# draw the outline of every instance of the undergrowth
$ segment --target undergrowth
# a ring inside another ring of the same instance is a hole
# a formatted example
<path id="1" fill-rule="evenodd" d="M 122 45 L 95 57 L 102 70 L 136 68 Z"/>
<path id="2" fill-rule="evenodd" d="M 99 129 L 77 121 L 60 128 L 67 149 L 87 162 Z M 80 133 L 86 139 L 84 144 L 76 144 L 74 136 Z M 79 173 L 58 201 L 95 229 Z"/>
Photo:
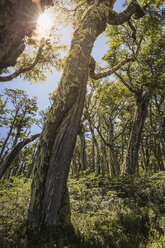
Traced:
<path id="1" fill-rule="evenodd" d="M 75 231 L 64 232 L 65 242 L 57 241 L 62 244 L 58 244 L 52 239 L 47 241 L 47 243 L 34 246 L 27 246 L 26 224 L 27 220 L 27 212 L 30 196 L 30 187 L 31 181 L 24 183 L 24 178 L 14 178 L 9 181 L 0 182 L 1 211 L 0 214 L 0 247 L 5 248 L 21 248 L 32 247 L 49 248 L 53 247 L 78 248 L 82 247 L 109 248 L 165 248 L 165 237 L 164 233 L 165 229 L 165 173 L 158 173 L 152 176 L 133 176 L 117 177 L 110 179 L 106 176 L 100 176 L 93 174 L 88 175 L 78 179 L 74 178 L 70 178 L 68 183 L 69 187 L 71 207 L 72 211 L 72 223 Z"/>
<path id="2" fill-rule="evenodd" d="M 86 240 L 95 247 L 124 248 L 151 248 L 165 247 L 165 238 L 164 234 L 165 228 L 165 174 L 159 173 L 152 176 L 134 176 L 118 177 L 111 179 L 107 177 L 99 176 L 92 174 L 78 180 L 72 178 L 69 182 L 69 186 L 71 198 L 72 220 L 74 226 Z"/>
<path id="3" fill-rule="evenodd" d="M 30 197 L 30 188 L 31 180 L 27 181 L 29 182 L 24 183 L 25 178 L 21 177 L 17 178 L 10 178 L 10 180 L 0 181 L 0 247 L 9 248 L 14 248 L 18 247 L 22 248 L 24 247 L 24 243 L 26 243 L 26 229 L 27 213 Z"/>

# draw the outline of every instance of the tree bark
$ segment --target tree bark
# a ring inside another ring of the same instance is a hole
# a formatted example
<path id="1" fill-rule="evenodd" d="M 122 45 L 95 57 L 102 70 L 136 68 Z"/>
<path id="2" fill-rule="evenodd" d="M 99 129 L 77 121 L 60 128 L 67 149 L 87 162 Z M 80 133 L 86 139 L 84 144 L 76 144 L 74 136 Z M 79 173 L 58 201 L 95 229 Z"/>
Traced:
<path id="1" fill-rule="evenodd" d="M 63 73 L 54 102 L 50 110 L 41 135 L 40 138 L 40 142 L 35 162 L 34 176 L 32 184 L 31 198 L 28 215 L 29 228 L 36 232 L 37 232 L 43 227 L 52 227 L 61 224 L 60 219 L 60 213 L 63 212 L 67 213 L 62 219 L 67 221 L 61 225 L 67 225 L 69 220 L 68 215 L 68 211 L 63 211 L 63 200 L 65 199 L 64 194 L 66 190 L 70 163 L 78 132 L 85 98 L 87 80 L 88 78 L 88 69 L 90 56 L 94 42 L 98 36 L 100 34 L 106 29 L 106 23 L 115 24 L 121 24 L 132 16 L 132 14 L 139 11 L 139 7 L 135 1 L 127 8 L 127 10 L 119 14 L 115 13 L 111 8 L 113 7 L 114 1 L 109 1 L 109 5 L 100 4 L 98 7 L 93 10 L 89 10 L 76 31 L 74 33 L 69 54 L 66 60 Z"/>

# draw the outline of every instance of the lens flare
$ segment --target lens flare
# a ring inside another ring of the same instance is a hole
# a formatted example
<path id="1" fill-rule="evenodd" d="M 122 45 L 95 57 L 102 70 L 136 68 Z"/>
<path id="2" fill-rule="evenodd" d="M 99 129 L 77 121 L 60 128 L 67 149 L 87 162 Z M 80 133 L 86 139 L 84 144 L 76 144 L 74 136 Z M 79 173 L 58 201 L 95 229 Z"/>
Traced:
<path id="1" fill-rule="evenodd" d="M 49 13 L 43 12 L 45 13 L 40 14 L 40 16 L 39 16 L 37 24 L 38 24 L 38 31 L 39 35 L 43 37 L 47 36 L 50 32 L 53 25 L 53 21 L 51 15 L 47 14 Z"/>

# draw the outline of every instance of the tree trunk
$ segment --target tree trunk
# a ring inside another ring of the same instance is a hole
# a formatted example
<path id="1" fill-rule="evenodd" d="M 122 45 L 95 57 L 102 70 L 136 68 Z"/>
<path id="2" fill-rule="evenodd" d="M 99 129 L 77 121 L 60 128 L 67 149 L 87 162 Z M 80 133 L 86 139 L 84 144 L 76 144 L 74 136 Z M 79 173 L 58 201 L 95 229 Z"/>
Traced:
<path id="1" fill-rule="evenodd" d="M 102 165 L 101 167 L 102 171 L 102 175 L 108 174 L 109 175 L 110 175 L 110 171 L 109 164 L 107 157 L 108 157 L 108 153 L 107 150 L 108 150 L 106 145 L 105 145 L 103 141 L 101 141 L 101 145 L 102 159 Z"/>
<path id="2" fill-rule="evenodd" d="M 31 198 L 28 215 L 29 228 L 35 232 L 39 231 L 41 227 L 53 227 L 60 224 L 67 225 L 69 221 L 69 211 L 63 211 L 63 200 L 66 201 L 64 194 L 67 188 L 67 181 L 70 163 L 78 132 L 85 98 L 87 80 L 88 78 L 88 69 L 90 56 L 95 39 L 105 30 L 107 22 L 116 25 L 120 24 L 128 20 L 132 15 L 134 13 L 139 11 L 138 5 L 134 2 L 122 13 L 118 14 L 110 9 L 115 1 L 109 1 L 109 6 L 101 4 L 93 10 L 89 10 L 76 31 L 74 33 L 69 54 L 66 60 L 64 70 L 54 102 L 50 110 L 41 135 L 39 146 L 34 166 L 34 175 L 31 192 Z M 63 222 L 61 223 L 60 213 L 65 213 L 67 215 L 63 216 Z"/>
<path id="3" fill-rule="evenodd" d="M 82 131 L 79 135 L 80 139 L 80 160 L 81 168 L 81 172 L 83 175 L 83 171 L 86 170 L 86 160 L 85 145 L 85 134 L 83 130 Z"/>
<path id="4" fill-rule="evenodd" d="M 93 134 L 92 135 L 92 159 L 91 168 L 91 172 L 94 172 L 95 170 L 95 138 Z"/>
<path id="5" fill-rule="evenodd" d="M 140 92 L 137 98 L 135 115 L 133 124 L 130 135 L 128 146 L 126 154 L 124 164 L 123 162 L 123 167 L 122 174 L 134 174 L 137 172 L 138 166 L 138 155 L 140 144 L 141 136 L 144 125 L 145 119 L 146 118 L 148 103 L 149 105 L 150 93 L 148 92 L 144 93 L 143 97 L 142 94 L 142 92 Z"/>
<path id="6" fill-rule="evenodd" d="M 109 141 L 108 139 L 109 146 L 108 148 L 109 152 L 110 168 L 110 173 L 111 177 L 115 175 L 119 175 L 120 173 L 120 169 L 117 159 L 115 155 L 114 146 L 114 132 L 113 121 L 110 117 L 109 120 L 108 124 L 109 130 Z"/>
<path id="7" fill-rule="evenodd" d="M 1 163 L 5 155 L 4 152 L 7 144 L 12 133 L 16 119 L 17 115 L 19 110 L 17 109 L 15 113 L 14 118 L 9 128 L 9 131 L 6 138 L 3 143 L 0 154 L 0 161 Z"/>
<path id="8" fill-rule="evenodd" d="M 95 138 L 96 153 L 97 151 L 96 158 L 96 171 L 99 176 L 100 173 L 100 155 L 99 146 L 97 141 Z"/>
<path id="9" fill-rule="evenodd" d="M 160 141 L 160 145 L 161 159 L 162 165 L 161 170 L 165 170 L 165 144 L 163 139 L 161 136 Z"/>
<path id="10" fill-rule="evenodd" d="M 63 74 L 54 103 L 51 108 L 49 115 L 42 132 L 37 156 L 36 156 L 34 176 L 32 184 L 31 199 L 29 210 L 28 220 L 30 228 L 34 230 L 39 229 L 42 225 L 49 226 L 54 226 L 61 224 L 59 213 L 61 212 L 63 193 L 66 186 L 70 163 L 78 131 L 83 108 L 86 90 L 86 86 L 88 75 L 88 68 L 89 60 L 93 44 L 96 38 L 105 28 L 106 23 L 104 20 L 105 16 L 100 18 L 96 15 L 94 15 L 89 12 L 88 14 L 74 34 L 69 55 L 66 61 Z"/>
<path id="11" fill-rule="evenodd" d="M 160 133 L 159 137 L 160 145 L 161 159 L 162 163 L 163 167 L 162 165 L 162 170 L 165 170 L 165 117 L 163 117 L 163 119 L 162 123 L 160 127 Z"/>

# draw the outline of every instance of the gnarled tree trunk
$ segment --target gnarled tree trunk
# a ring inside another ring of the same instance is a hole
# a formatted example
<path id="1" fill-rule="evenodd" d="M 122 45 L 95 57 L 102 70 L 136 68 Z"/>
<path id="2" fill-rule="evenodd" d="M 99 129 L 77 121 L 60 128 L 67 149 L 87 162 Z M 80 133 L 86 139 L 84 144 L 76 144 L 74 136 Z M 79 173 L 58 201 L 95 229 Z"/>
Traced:
<path id="1" fill-rule="evenodd" d="M 70 219 L 67 210 L 62 208 L 68 204 L 63 204 L 66 200 L 68 194 L 64 194 L 67 192 L 67 181 L 70 163 L 78 132 L 83 108 L 86 90 L 86 86 L 88 77 L 88 69 L 90 56 L 94 42 L 99 34 L 100 34 L 106 29 L 106 23 L 117 25 L 129 20 L 133 13 L 141 11 L 140 8 L 135 1 L 122 13 L 118 14 L 111 9 L 115 1 L 108 1 L 106 6 L 103 2 L 97 7 L 89 11 L 83 19 L 77 30 L 74 33 L 69 54 L 66 61 L 63 73 L 55 100 L 50 110 L 49 115 L 46 121 L 40 138 L 40 142 L 35 162 L 34 176 L 32 184 L 31 196 L 28 217 L 29 228 L 37 232 L 43 225 L 47 227 L 52 227 L 62 223 L 63 225 L 68 223 Z"/>

